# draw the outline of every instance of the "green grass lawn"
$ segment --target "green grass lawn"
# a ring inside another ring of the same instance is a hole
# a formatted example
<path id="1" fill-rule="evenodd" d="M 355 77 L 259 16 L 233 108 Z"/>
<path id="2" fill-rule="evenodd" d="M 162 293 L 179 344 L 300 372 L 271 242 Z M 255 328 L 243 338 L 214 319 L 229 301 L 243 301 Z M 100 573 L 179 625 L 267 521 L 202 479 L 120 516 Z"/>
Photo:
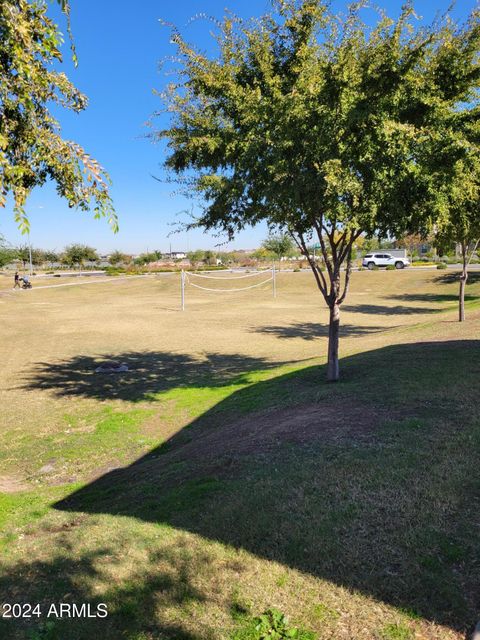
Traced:
<path id="1" fill-rule="evenodd" d="M 10 399 L 0 460 L 4 491 L 0 495 L 2 567 L 0 590 L 4 602 L 40 603 L 44 613 L 51 603 L 107 603 L 108 618 L 57 619 L 53 618 L 0 619 L 0 638 L 82 640 L 100 635 L 108 640 L 259 640 L 256 616 L 275 608 L 289 616 L 287 626 L 299 628 L 297 639 L 422 640 L 461 640 L 480 617 L 478 607 L 480 550 L 478 540 L 480 481 L 477 470 L 480 450 L 480 343 L 479 282 L 469 285 L 469 320 L 463 327 L 454 322 L 454 284 L 432 281 L 438 274 L 407 274 L 409 288 L 387 279 L 397 274 L 358 274 L 350 309 L 346 311 L 341 383 L 324 384 L 324 359 L 313 356 L 325 339 L 310 339 L 316 323 L 307 309 L 305 322 L 277 314 L 273 323 L 250 315 L 248 323 L 225 327 L 231 343 L 214 354 L 172 352 L 158 342 L 149 350 L 133 343 L 113 354 L 131 367 L 125 376 L 102 378 L 91 374 L 98 350 L 76 352 L 75 337 L 49 361 L 39 355 L 26 368 L 11 369 Z M 201 333 L 205 346 L 218 328 L 205 321 Z M 263 341 L 279 347 L 274 358 L 261 351 Z M 33 418 L 21 405 L 38 408 L 36 431 Z M 69 305 L 78 303 L 73 293 L 61 294 Z M 286 316 L 295 297 L 283 301 Z M 103 327 L 104 340 L 117 329 Z M 165 339 L 177 339 L 171 326 Z"/>

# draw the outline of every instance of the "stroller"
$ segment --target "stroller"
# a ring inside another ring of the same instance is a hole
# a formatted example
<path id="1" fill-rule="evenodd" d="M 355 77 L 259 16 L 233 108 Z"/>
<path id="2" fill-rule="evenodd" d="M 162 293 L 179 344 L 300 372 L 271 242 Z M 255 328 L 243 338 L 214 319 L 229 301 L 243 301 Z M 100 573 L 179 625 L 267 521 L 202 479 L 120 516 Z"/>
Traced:
<path id="1" fill-rule="evenodd" d="M 23 276 L 25 277 L 21 278 L 22 282 L 22 289 L 31 289 L 32 287 L 32 285 L 28 278 L 29 277 Z"/>

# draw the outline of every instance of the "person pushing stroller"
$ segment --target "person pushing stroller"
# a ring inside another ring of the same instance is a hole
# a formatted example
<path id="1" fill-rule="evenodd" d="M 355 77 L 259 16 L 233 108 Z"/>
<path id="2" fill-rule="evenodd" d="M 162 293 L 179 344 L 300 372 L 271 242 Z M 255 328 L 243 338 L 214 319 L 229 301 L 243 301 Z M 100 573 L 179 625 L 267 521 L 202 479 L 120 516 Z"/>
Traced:
<path id="1" fill-rule="evenodd" d="M 32 284 L 30 283 L 29 276 L 25 275 L 21 277 L 18 272 L 19 271 L 16 271 L 14 277 L 14 289 L 18 288 L 25 289 L 30 289 L 32 288 Z"/>

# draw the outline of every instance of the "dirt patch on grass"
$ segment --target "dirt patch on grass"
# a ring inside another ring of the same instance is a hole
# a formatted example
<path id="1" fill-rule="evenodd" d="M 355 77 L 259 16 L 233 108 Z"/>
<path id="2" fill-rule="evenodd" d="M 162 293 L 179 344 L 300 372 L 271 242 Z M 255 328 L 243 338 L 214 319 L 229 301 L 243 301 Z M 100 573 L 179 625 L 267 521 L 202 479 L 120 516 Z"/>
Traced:
<path id="1" fill-rule="evenodd" d="M 331 398 L 313 403 L 302 403 L 292 407 L 255 411 L 239 419 L 221 413 L 200 418 L 171 436 L 165 443 L 128 466 L 123 466 L 112 460 L 107 467 L 96 468 L 88 480 L 107 493 L 112 490 L 116 496 L 124 490 L 141 493 L 146 482 L 161 483 L 162 493 L 185 482 L 207 477 L 218 479 L 235 479 L 251 456 L 268 456 L 288 446 L 301 448 L 311 446 L 319 449 L 350 442 L 366 445 L 375 441 L 377 429 L 390 420 L 395 420 L 396 416 L 385 407 L 373 407 L 362 402 L 335 398 Z"/>
<path id="2" fill-rule="evenodd" d="M 195 469 L 196 473 L 222 475 L 231 473 L 231 468 L 246 456 L 269 452 L 286 445 L 307 445 L 321 442 L 330 445 L 353 439 L 365 442 L 372 439 L 378 426 L 396 417 L 384 408 L 373 409 L 360 402 L 345 401 L 340 398 L 326 401 L 298 405 L 294 407 L 252 413 L 241 419 L 228 421 L 222 424 L 202 424 L 202 421 L 175 435 L 165 444 L 164 448 L 147 456 L 138 466 L 139 475 L 159 472 L 159 465 L 165 469 L 183 462 L 188 463 L 189 475 Z"/>
<path id="3" fill-rule="evenodd" d="M 29 486 L 25 484 L 23 480 L 18 477 L 11 475 L 0 475 L 0 493 L 15 493 L 23 491 L 28 490 Z"/>
<path id="4" fill-rule="evenodd" d="M 231 454 L 247 454 L 284 443 L 306 443 L 320 439 L 329 441 L 364 436 L 372 431 L 373 427 L 382 419 L 386 419 L 387 415 L 383 410 L 373 411 L 360 403 L 356 404 L 349 401 L 347 407 L 343 401 L 331 400 L 318 403 L 311 403 L 272 411 L 256 413 L 227 425 L 203 438 L 201 442 L 197 440 L 194 447 L 196 454 L 204 458 L 208 455 L 217 456 L 228 449 Z M 189 457 L 194 455 L 194 451 L 188 451 Z"/>

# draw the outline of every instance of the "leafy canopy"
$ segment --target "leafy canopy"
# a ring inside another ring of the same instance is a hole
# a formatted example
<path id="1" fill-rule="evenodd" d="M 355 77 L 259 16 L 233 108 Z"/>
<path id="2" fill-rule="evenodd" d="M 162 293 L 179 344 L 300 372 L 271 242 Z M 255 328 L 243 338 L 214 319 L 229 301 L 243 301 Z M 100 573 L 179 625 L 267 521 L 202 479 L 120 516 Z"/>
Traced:
<path id="1" fill-rule="evenodd" d="M 60 256 L 56 251 L 52 250 L 46 250 L 44 253 L 44 260 L 49 263 L 51 264 L 59 261 L 60 260 Z"/>
<path id="2" fill-rule="evenodd" d="M 39 265 L 44 261 L 45 257 L 45 253 L 40 249 L 30 247 L 28 244 L 24 244 L 15 248 L 14 253 L 14 257 L 22 262 L 24 267 L 29 262 L 31 257 L 33 264 Z"/>
<path id="3" fill-rule="evenodd" d="M 33 188 L 51 180 L 55 183 L 59 195 L 66 198 L 70 206 L 85 210 L 93 209 L 96 218 L 106 216 L 113 228 L 117 230 L 117 219 L 108 190 L 109 177 L 97 162 L 76 142 L 62 138 L 59 124 L 52 112 L 52 107 L 61 107 L 78 112 L 87 107 L 87 99 L 58 68 L 62 60 L 61 48 L 62 36 L 57 26 L 48 16 L 45 0 L 1 0 L 0 5 L 0 207 L 5 207 L 8 194 L 13 195 L 15 218 L 21 230 L 27 233 L 29 224 L 25 209 L 26 200 Z M 68 18 L 69 6 L 65 0 L 59 1 Z"/>
<path id="4" fill-rule="evenodd" d="M 445 213 L 438 219 L 435 238 L 437 246 L 447 253 L 457 242 L 462 248 L 462 253 L 466 254 L 471 244 L 476 248 L 480 240 L 480 163 L 477 150 L 475 156 L 455 162 L 450 175 L 451 182 L 445 186 L 442 192 Z"/>
<path id="5" fill-rule="evenodd" d="M 279 259 L 283 257 L 290 257 L 294 252 L 294 244 L 292 239 L 287 233 L 281 233 L 277 234 L 270 234 L 268 238 L 262 243 L 262 247 Z"/>
<path id="6" fill-rule="evenodd" d="M 14 260 L 15 256 L 15 252 L 13 248 L 7 243 L 4 237 L 0 235 L 0 268 L 8 264 Z"/>
<path id="7" fill-rule="evenodd" d="M 110 254 L 108 260 L 111 265 L 116 265 L 120 264 L 127 263 L 130 261 L 130 256 L 120 251 L 116 250 Z"/>
<path id="8" fill-rule="evenodd" d="M 94 261 L 98 260 L 98 255 L 95 249 L 86 245 L 75 243 L 66 247 L 62 257 L 64 262 L 69 265 L 82 264 L 86 261 Z"/>
<path id="9" fill-rule="evenodd" d="M 463 254 L 471 243 L 475 244 L 480 238 L 480 91 L 480 13 L 476 10 L 464 27 L 458 30 L 451 21 L 446 26 L 443 33 L 442 45 L 437 54 L 437 64 L 434 70 L 440 77 L 444 91 L 441 106 L 434 111 L 432 142 L 427 159 L 434 195 L 431 202 L 431 224 L 437 246 L 446 252 L 456 243 L 461 244 Z"/>

